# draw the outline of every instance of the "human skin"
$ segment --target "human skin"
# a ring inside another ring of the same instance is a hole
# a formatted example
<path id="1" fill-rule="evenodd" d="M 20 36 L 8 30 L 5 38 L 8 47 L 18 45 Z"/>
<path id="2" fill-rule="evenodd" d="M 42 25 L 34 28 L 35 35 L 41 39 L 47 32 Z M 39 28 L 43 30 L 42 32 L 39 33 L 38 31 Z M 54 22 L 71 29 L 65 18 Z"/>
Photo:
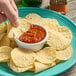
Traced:
<path id="1" fill-rule="evenodd" d="M 6 20 L 9 19 L 11 23 L 13 26 L 17 26 L 19 24 L 18 19 L 18 11 L 16 6 L 14 0 L 0 0 L 0 23 L 1 23 Z"/>

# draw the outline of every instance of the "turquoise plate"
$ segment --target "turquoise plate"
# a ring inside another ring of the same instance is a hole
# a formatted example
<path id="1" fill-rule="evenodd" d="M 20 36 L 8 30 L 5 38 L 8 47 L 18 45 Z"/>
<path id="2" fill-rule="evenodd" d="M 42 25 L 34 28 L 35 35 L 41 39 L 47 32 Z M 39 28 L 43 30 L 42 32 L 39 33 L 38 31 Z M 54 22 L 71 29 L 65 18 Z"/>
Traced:
<path id="1" fill-rule="evenodd" d="M 65 71 L 71 67 L 75 64 L 76 64 L 76 24 L 73 22 L 68 18 L 63 15 L 60 14 L 53 11 L 47 9 L 35 8 L 29 7 L 25 7 L 27 8 L 21 8 L 17 9 L 19 10 L 19 16 L 22 17 L 26 17 L 24 16 L 30 13 L 36 13 L 45 18 L 52 18 L 53 20 L 53 18 L 58 20 L 58 21 L 61 26 L 64 25 L 62 26 L 67 26 L 72 32 L 73 37 L 72 40 L 71 45 L 73 49 L 73 53 L 71 58 L 67 61 L 62 62 L 54 67 L 51 68 L 44 71 L 38 73 L 34 73 L 29 71 L 21 73 L 16 73 L 11 70 L 8 66 L 7 63 L 0 63 L 0 76 L 54 76 L 59 74 Z"/>

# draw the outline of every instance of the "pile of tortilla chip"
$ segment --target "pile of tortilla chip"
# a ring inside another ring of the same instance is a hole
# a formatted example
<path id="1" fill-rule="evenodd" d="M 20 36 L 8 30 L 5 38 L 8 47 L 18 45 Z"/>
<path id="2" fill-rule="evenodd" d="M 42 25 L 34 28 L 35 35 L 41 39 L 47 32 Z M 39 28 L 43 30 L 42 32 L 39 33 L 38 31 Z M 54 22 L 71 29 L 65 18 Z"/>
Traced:
<path id="1" fill-rule="evenodd" d="M 2 23 L 1 25 L 0 23 L 0 62 L 7 62 L 9 67 L 14 71 L 17 72 L 21 72 L 28 71 L 26 70 L 32 71 L 36 73 L 47 69 L 57 65 L 58 64 L 62 61 L 66 61 L 67 60 L 71 57 L 73 52 L 72 48 L 70 44 L 72 39 L 72 34 L 71 32 L 67 27 L 63 26 L 59 26 L 58 21 L 56 19 L 44 18 L 34 13 L 33 13 L 26 15 L 26 17 L 24 18 L 20 18 L 20 23 L 18 27 L 13 27 L 9 21 L 6 25 Z M 18 37 L 17 38 L 30 28 L 30 23 L 33 24 L 39 24 L 47 28 L 48 32 L 48 39 L 46 43 L 42 49 L 37 52 L 31 51 L 33 50 L 28 50 L 21 48 L 19 48 L 13 38 L 13 34 L 14 34 Z M 46 46 L 47 45 L 49 46 Z"/>

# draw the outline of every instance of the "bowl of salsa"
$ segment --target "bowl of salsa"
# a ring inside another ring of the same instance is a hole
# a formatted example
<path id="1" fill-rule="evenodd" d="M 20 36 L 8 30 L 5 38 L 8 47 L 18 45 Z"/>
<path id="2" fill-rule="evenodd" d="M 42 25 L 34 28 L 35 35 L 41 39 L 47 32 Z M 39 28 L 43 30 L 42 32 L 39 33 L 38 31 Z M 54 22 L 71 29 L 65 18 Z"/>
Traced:
<path id="1" fill-rule="evenodd" d="M 30 24 L 30 29 L 22 34 L 19 38 L 15 38 L 17 37 L 14 35 L 14 39 L 19 47 L 24 48 L 30 50 L 37 51 L 41 49 L 47 40 L 48 38 L 48 32 L 46 28 L 41 25 L 37 24 Z"/>

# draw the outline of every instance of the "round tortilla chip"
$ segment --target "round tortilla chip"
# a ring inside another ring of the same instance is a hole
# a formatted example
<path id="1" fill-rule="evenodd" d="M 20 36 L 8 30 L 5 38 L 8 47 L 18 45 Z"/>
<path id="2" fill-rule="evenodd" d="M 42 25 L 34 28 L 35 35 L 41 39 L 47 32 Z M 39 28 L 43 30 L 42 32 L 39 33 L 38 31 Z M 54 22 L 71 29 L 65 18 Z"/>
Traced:
<path id="1" fill-rule="evenodd" d="M 15 48 L 17 47 L 17 42 L 16 44 L 15 40 L 10 40 L 10 47 L 14 49 Z"/>
<path id="2" fill-rule="evenodd" d="M 64 26 L 60 26 L 58 29 L 60 33 L 64 35 L 66 38 L 70 40 L 71 43 L 72 37 L 72 32 L 69 30 L 70 29 Z"/>
<path id="3" fill-rule="evenodd" d="M 25 18 L 30 20 L 38 18 L 41 18 L 40 15 L 39 15 L 35 13 L 31 13 L 27 15 L 26 14 Z"/>
<path id="4" fill-rule="evenodd" d="M 38 14 L 34 13 L 31 13 L 25 16 L 25 20 L 26 18 L 28 21 L 29 22 L 33 24 L 41 24 L 42 26 L 42 19 Z"/>
<path id="5" fill-rule="evenodd" d="M 59 32 L 58 32 L 54 30 L 49 30 L 48 33 L 49 36 L 47 42 L 48 45 L 55 48 L 57 50 L 61 50 L 67 48 L 70 44 L 70 43 L 69 39 L 68 39 Z"/>
<path id="6" fill-rule="evenodd" d="M 57 59 L 55 61 L 56 65 L 57 64 L 61 62 L 61 60 Z"/>
<path id="7" fill-rule="evenodd" d="M 0 26 L 0 34 L 4 33 L 7 29 L 7 26 L 3 23 L 1 23 Z"/>
<path id="8" fill-rule="evenodd" d="M 63 50 L 57 51 L 56 54 L 56 58 L 60 60 L 68 60 L 72 55 L 73 51 L 71 46 L 69 46 L 69 47 Z"/>
<path id="9" fill-rule="evenodd" d="M 49 68 L 49 65 L 47 65 L 37 62 L 33 63 L 35 64 L 35 68 L 34 72 L 36 73 L 44 70 Z"/>
<path id="10" fill-rule="evenodd" d="M 55 62 L 56 56 L 56 50 L 54 48 L 50 47 L 47 47 L 43 49 L 36 53 L 35 53 L 34 57 L 35 55 L 35 60 L 36 60 L 44 64 L 51 64 L 54 60 Z"/>
<path id="11" fill-rule="evenodd" d="M 10 60 L 10 63 L 9 61 L 8 65 L 13 71 L 18 72 L 23 72 L 28 70 L 34 67 L 32 65 L 25 67 L 22 68 L 20 67 L 15 66 L 12 60 Z"/>
<path id="12" fill-rule="evenodd" d="M 53 29 L 54 30 L 58 31 L 58 27 L 59 25 L 57 20 L 55 19 L 45 18 L 44 17 L 42 21 L 43 25 L 44 26 L 49 30 Z"/>
<path id="13" fill-rule="evenodd" d="M 15 28 L 16 27 L 12 27 L 8 34 L 8 36 L 12 41 L 13 37 L 13 35 L 14 33 L 17 38 L 18 38 L 25 32 L 30 28 L 30 24 L 26 19 L 22 18 L 19 19 L 19 25 Z M 11 24 L 11 26 L 12 26 L 12 25 Z"/>
<path id="14" fill-rule="evenodd" d="M 10 41 L 7 35 L 7 33 L 0 41 L 0 46 L 10 46 Z"/>
<path id="15" fill-rule="evenodd" d="M 0 47 L 0 62 L 5 62 L 9 61 L 10 57 L 10 54 L 12 50 L 12 48 L 7 46 L 4 46 Z"/>
<path id="16" fill-rule="evenodd" d="M 16 48 L 12 50 L 11 54 L 11 58 L 14 64 L 19 67 L 26 67 L 33 64 L 34 62 L 34 57 L 33 59 L 34 52 L 30 51 L 31 50 L 27 50 L 20 48 Z"/>
<path id="17" fill-rule="evenodd" d="M 0 36 L 0 40 L 4 37 L 6 33 L 2 33 Z"/>
<path id="18" fill-rule="evenodd" d="M 8 34 L 12 27 L 11 23 L 10 22 L 9 20 L 7 23 L 7 34 Z"/>
<path id="19" fill-rule="evenodd" d="M 37 73 L 41 71 L 43 71 L 47 69 L 56 65 L 56 63 L 54 61 L 52 64 L 48 65 L 43 64 L 39 62 L 34 62 L 34 68 L 33 68 L 29 71 L 35 71 L 33 72 Z"/>

